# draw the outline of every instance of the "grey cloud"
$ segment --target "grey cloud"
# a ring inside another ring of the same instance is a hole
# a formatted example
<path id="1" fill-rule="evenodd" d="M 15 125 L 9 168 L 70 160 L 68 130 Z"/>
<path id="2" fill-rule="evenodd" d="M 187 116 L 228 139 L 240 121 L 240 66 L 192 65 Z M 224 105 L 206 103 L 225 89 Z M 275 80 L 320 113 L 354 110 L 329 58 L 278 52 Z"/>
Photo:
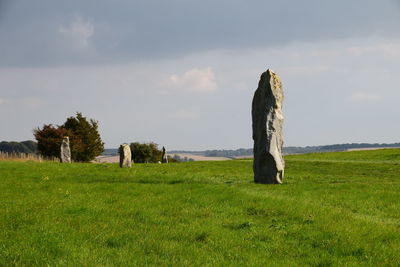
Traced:
<path id="1" fill-rule="evenodd" d="M 77 64 L 88 64 L 115 63 L 176 57 L 192 53 L 216 49 L 233 49 L 247 47 L 264 47 L 281 45 L 296 41 L 304 41 L 308 42 L 317 40 L 356 37 L 374 34 L 386 36 L 399 36 L 398 26 L 400 21 L 399 9 L 395 8 L 397 1 L 354 0 L 326 1 L 308 0 L 304 1 L 228 0 L 213 1 L 161 0 L 133 1 L 120 0 L 116 1 L 95 0 L 81 1 L 75 0 L 65 1 L 43 0 L 32 1 L 24 0 L 16 0 L 6 6 L 0 26 L 0 64 L 10 66 L 55 66 Z M 60 27 L 67 27 L 76 16 L 93 26 L 93 34 L 90 38 L 87 49 L 77 49 L 59 34 Z"/>
<path id="2" fill-rule="evenodd" d="M 0 132 L 0 140 L 23 140 L 32 138 L 31 130 L 46 123 L 62 124 L 64 119 L 80 110 L 87 116 L 99 120 L 103 139 L 108 147 L 117 147 L 121 142 L 140 141 L 155 141 L 175 149 L 199 149 L 251 147 L 251 100 L 260 75 L 268 67 L 272 67 L 282 78 L 285 91 L 285 145 L 309 145 L 354 142 L 398 142 L 399 125 L 395 123 L 399 109 L 397 104 L 400 94 L 397 89 L 400 54 L 385 57 L 387 40 L 362 38 L 358 40 L 343 40 L 336 42 L 321 42 L 310 44 L 294 44 L 284 47 L 269 49 L 243 49 L 239 55 L 235 56 L 228 52 L 221 53 L 214 51 L 171 60 L 120 65 L 49 68 L 0 69 L 1 90 L 0 119 L 6 127 Z M 176 75 L 179 80 L 184 80 L 185 74 L 194 69 L 193 65 L 207 74 L 207 65 L 211 68 L 218 86 L 216 90 L 201 92 L 181 89 L 178 84 L 167 94 L 160 94 L 160 89 L 169 89 L 163 82 L 166 78 Z M 129 116 L 128 123 L 121 129 L 121 120 Z"/>

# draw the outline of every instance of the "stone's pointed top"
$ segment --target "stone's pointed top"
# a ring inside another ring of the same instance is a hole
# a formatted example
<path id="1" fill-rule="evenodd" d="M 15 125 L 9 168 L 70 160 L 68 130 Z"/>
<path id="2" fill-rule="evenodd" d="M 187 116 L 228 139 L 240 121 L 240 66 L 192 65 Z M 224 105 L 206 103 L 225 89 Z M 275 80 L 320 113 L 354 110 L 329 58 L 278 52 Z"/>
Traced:
<path id="1" fill-rule="evenodd" d="M 276 72 L 275 71 L 271 69 L 267 69 L 266 71 L 261 74 L 261 78 L 262 77 L 266 75 L 271 75 L 269 76 L 276 75 Z"/>
<path id="2" fill-rule="evenodd" d="M 262 94 L 272 94 L 275 98 L 275 100 L 276 104 L 281 105 L 283 101 L 284 97 L 282 83 L 280 78 L 276 72 L 275 73 L 272 69 L 268 69 L 263 73 L 261 75 L 260 80 L 258 86 L 257 91 L 263 91 L 259 93 Z M 260 97 L 257 97 L 256 100 L 260 100 Z M 282 105 L 278 107 L 282 108 Z"/>

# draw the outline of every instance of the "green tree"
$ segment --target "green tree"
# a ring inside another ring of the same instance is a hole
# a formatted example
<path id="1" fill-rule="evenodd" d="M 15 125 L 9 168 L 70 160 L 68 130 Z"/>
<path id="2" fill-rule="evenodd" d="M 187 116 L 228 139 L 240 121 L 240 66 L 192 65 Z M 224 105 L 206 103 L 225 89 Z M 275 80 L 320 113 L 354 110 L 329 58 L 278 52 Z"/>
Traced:
<path id="1" fill-rule="evenodd" d="M 131 151 L 132 155 L 132 161 L 133 159 L 135 163 L 156 163 L 160 161 L 162 156 L 162 151 L 158 149 L 158 145 L 157 144 L 152 142 L 150 143 L 143 143 L 135 142 L 130 144 Z"/>
<path id="2" fill-rule="evenodd" d="M 70 140 L 71 157 L 73 161 L 84 162 L 89 162 L 102 153 L 104 149 L 104 144 L 101 139 L 98 129 L 98 122 L 92 119 L 88 121 L 81 113 L 77 112 L 76 117 L 69 117 L 63 125 L 56 127 L 50 124 L 44 125 L 42 129 L 38 128 L 34 130 L 34 135 L 38 143 L 38 150 L 41 155 L 49 157 L 60 157 L 60 148 L 63 136 L 68 136 Z"/>
<path id="3" fill-rule="evenodd" d="M 157 163 L 162 160 L 162 150 L 158 149 L 158 144 L 152 142 L 147 145 L 149 145 L 152 152 L 151 160 L 150 161 L 154 163 Z"/>
<path id="4" fill-rule="evenodd" d="M 92 119 L 88 120 L 79 112 L 77 112 L 76 117 L 69 117 L 65 123 L 60 127 L 72 132 L 72 140 L 70 137 L 70 143 L 74 143 L 73 149 L 71 147 L 71 156 L 74 161 L 84 162 L 88 162 L 94 159 L 101 154 L 104 150 L 104 144 L 102 140 L 98 131 L 98 122 Z"/>
<path id="5" fill-rule="evenodd" d="M 136 163 L 145 163 L 150 162 L 150 161 L 152 157 L 152 152 L 151 147 L 147 144 L 135 142 L 130 144 L 131 151 L 132 155 L 132 160 Z"/>

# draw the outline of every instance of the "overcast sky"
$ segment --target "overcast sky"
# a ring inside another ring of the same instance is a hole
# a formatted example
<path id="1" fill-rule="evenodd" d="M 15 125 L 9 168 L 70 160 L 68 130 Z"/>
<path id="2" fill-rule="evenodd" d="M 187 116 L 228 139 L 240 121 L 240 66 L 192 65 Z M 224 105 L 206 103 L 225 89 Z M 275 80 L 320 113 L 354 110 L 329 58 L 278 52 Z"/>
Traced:
<path id="1" fill-rule="evenodd" d="M 33 139 L 32 130 L 45 124 L 60 124 L 80 110 L 84 116 L 98 120 L 101 134 L 107 148 L 117 147 L 120 143 L 137 141 L 146 142 L 153 141 L 170 149 L 184 149 L 189 150 L 252 148 L 251 129 L 251 101 L 261 73 L 271 67 L 281 78 L 284 86 L 285 146 L 298 146 L 356 142 L 388 143 L 400 141 L 400 0 L 340 0 L 332 1 L 310 0 L 204 0 L 200 1 L 184 0 L 67 0 L 0 0 L 0 141 L 20 141 Z"/>

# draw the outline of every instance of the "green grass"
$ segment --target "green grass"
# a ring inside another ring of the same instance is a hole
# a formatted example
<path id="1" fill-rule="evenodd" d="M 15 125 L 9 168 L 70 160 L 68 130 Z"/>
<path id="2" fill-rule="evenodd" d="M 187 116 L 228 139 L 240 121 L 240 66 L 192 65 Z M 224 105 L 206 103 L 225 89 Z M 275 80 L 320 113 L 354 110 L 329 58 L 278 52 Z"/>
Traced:
<path id="1" fill-rule="evenodd" d="M 121 169 L 115 164 L 77 164 L 0 162 L 0 266 L 158 266 L 332 266 L 400 266 L 400 149 L 383 150 L 286 156 L 285 184 L 281 185 L 261 185 L 252 183 L 252 160 L 241 160 L 218 162 L 195 162 L 163 165 L 159 164 L 136 164 L 130 169 Z"/>

